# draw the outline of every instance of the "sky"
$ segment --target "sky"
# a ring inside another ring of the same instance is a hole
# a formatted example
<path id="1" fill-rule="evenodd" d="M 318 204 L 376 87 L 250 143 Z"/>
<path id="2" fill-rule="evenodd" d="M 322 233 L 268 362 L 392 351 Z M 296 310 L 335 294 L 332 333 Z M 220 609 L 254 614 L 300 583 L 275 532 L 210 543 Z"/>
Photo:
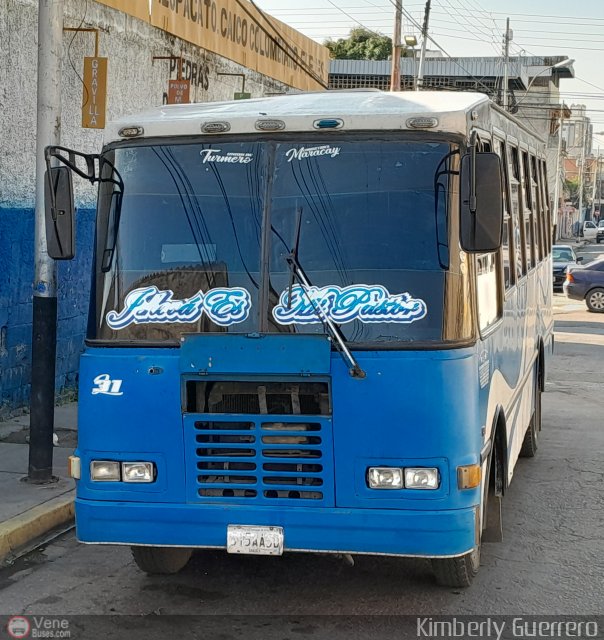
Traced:
<path id="1" fill-rule="evenodd" d="M 574 59 L 575 79 L 562 79 L 560 83 L 561 96 L 566 104 L 586 104 L 595 132 L 603 132 L 594 138 L 594 147 L 601 146 L 604 152 L 604 0 L 584 0 L 576 4 L 563 0 L 453 0 L 432 0 L 429 32 L 442 51 L 451 56 L 501 56 L 506 17 L 510 17 L 510 27 L 513 32 L 511 55 L 559 55 Z M 319 42 L 329 39 L 346 38 L 351 28 L 361 26 L 391 37 L 394 29 L 394 0 L 254 0 L 256 5 L 271 15 Z M 403 34 L 419 36 L 425 5 L 423 0 L 403 0 Z M 428 48 L 437 49 L 432 42 Z"/>

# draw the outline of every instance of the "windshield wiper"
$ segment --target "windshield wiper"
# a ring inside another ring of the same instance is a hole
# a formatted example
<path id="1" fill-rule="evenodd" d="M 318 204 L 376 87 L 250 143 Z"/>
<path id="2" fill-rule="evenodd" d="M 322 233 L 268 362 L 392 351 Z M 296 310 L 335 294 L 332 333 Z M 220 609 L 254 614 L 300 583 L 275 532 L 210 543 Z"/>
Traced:
<path id="1" fill-rule="evenodd" d="M 366 377 L 366 373 L 360 366 L 346 345 L 344 337 L 339 327 L 323 310 L 320 305 L 316 304 L 309 292 L 312 285 L 299 262 L 298 254 L 301 231 L 302 207 L 298 207 L 296 213 L 296 226 L 295 237 L 292 249 L 285 259 L 290 269 L 290 278 L 288 290 L 288 308 L 291 308 L 292 292 L 294 279 L 297 279 L 303 291 L 321 322 L 338 350 L 348 368 L 349 374 L 353 377 L 361 379 Z"/>

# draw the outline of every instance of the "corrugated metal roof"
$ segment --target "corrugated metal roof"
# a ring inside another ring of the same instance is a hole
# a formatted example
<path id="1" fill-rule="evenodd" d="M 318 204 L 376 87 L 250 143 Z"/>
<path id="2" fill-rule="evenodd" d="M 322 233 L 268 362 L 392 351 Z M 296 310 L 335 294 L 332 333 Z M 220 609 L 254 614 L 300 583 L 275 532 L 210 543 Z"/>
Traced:
<path id="1" fill-rule="evenodd" d="M 424 68 L 424 75 L 445 77 L 478 79 L 503 77 L 504 72 L 502 57 L 430 57 L 425 59 Z M 534 57 L 516 57 L 511 59 L 508 68 L 509 81 L 518 80 L 525 89 L 528 85 L 529 79 L 539 74 L 546 75 L 546 71 L 554 64 L 566 60 L 568 56 L 550 56 Z M 330 60 L 330 74 L 337 75 L 366 75 L 389 76 L 391 72 L 391 61 L 351 60 Z M 418 59 L 410 58 L 401 58 L 401 76 L 417 76 Z M 564 77 L 574 77 L 574 71 L 571 66 L 550 71 Z"/>

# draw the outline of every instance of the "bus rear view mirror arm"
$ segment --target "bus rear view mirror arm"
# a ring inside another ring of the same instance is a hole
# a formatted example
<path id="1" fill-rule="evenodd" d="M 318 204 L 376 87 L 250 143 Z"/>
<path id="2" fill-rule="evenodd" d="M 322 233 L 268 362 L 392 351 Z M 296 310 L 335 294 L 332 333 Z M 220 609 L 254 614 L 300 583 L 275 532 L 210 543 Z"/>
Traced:
<path id="1" fill-rule="evenodd" d="M 45 161 L 46 165 L 45 180 L 45 220 L 47 247 L 48 255 L 55 260 L 72 260 L 75 255 L 75 227 L 74 216 L 75 212 L 72 177 L 72 172 L 93 183 L 98 180 L 98 155 L 83 154 L 62 146 L 46 146 L 45 151 Z M 50 166 L 54 160 L 55 166 Z"/>
<path id="2" fill-rule="evenodd" d="M 113 193 L 117 195 L 116 204 L 118 217 L 123 191 L 123 182 L 120 175 L 112 164 L 97 154 L 86 154 L 64 147 L 51 145 L 45 148 L 45 161 L 46 165 L 45 182 L 45 220 L 48 256 L 56 260 L 72 260 L 75 255 L 75 224 L 74 217 L 75 211 L 72 178 L 72 172 L 92 183 L 100 182 L 112 185 Z"/>
<path id="3" fill-rule="evenodd" d="M 500 248 L 502 240 L 503 214 L 503 197 L 500 158 L 496 153 L 485 153 L 465 154 L 461 160 L 460 197 L 460 243 L 463 250 L 469 253 L 483 253 L 496 251 Z"/>

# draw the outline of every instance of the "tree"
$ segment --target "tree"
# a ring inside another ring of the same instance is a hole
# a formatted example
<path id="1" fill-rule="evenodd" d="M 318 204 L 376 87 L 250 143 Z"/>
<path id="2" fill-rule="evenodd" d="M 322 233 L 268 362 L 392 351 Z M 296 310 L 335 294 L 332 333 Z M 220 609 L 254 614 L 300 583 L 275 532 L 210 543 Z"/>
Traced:
<path id="1" fill-rule="evenodd" d="M 575 176 L 565 180 L 564 185 L 565 192 L 568 194 L 568 200 L 570 200 L 574 207 L 579 207 L 580 183 L 580 178 Z M 583 188 L 583 203 L 585 204 L 590 196 L 587 189 L 586 185 L 584 183 Z"/>
<path id="2" fill-rule="evenodd" d="M 392 39 L 388 37 L 361 27 L 350 29 L 349 37 L 345 39 L 339 39 L 335 41 L 331 39 L 326 40 L 323 44 L 329 49 L 331 58 L 336 59 L 371 60 L 386 60 L 390 58 L 392 54 Z M 401 56 L 407 56 L 407 50 L 401 47 Z"/>

